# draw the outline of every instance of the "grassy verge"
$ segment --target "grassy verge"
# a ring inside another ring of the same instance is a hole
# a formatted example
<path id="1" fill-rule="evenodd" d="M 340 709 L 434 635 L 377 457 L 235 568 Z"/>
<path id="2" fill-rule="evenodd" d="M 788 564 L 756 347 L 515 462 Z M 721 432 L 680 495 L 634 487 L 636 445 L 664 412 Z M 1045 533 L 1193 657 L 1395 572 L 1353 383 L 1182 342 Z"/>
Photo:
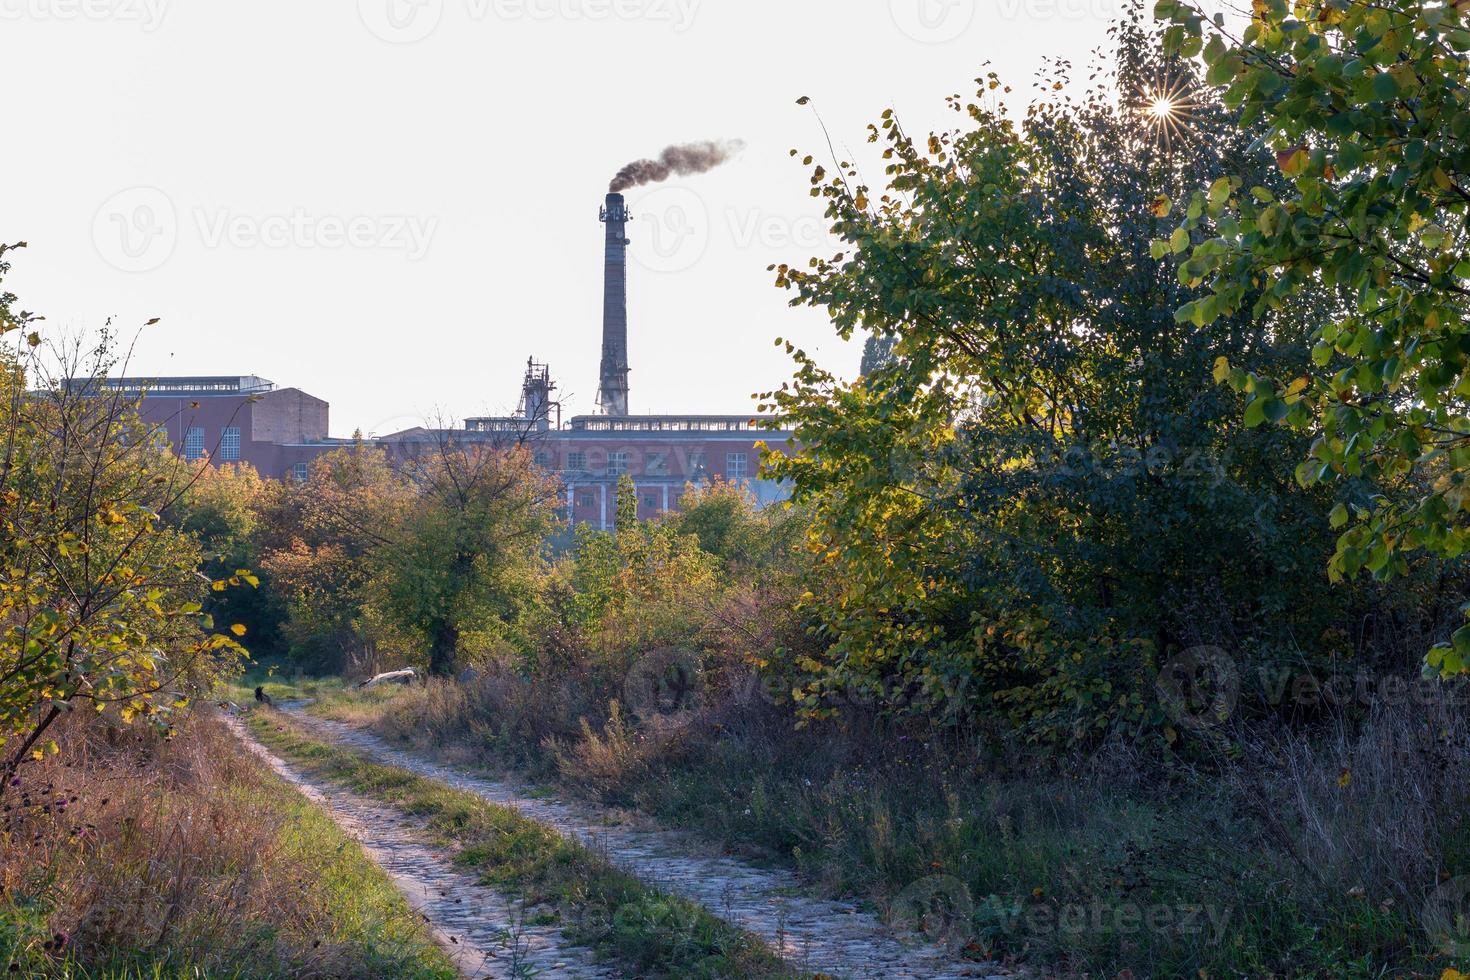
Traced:
<path id="1" fill-rule="evenodd" d="M 327 816 L 250 755 L 216 719 L 196 715 L 178 738 L 167 743 L 144 733 L 109 733 L 101 727 L 69 742 L 68 754 L 24 769 L 21 785 L 7 793 L 0 839 L 0 976 L 91 978 L 256 977 L 340 976 L 437 980 L 458 975 L 389 880 Z"/>
<path id="2" fill-rule="evenodd" d="M 273 751 L 309 772 L 427 819 L 429 829 L 444 843 L 457 848 L 456 862 L 478 873 L 484 883 L 519 897 L 528 908 L 544 908 L 549 921 L 557 921 L 568 939 L 616 959 L 643 976 L 688 977 L 785 977 L 791 973 L 757 938 L 727 924 L 694 903 L 657 892 L 589 850 L 515 811 L 398 768 L 372 763 L 356 753 L 322 741 L 279 713 L 253 712 L 250 729 Z"/>
<path id="3" fill-rule="evenodd" d="M 274 701 L 284 701 L 326 698 L 345 693 L 349 690 L 342 678 L 313 676 L 267 664 L 256 664 L 240 676 L 223 685 L 219 695 L 242 706 L 254 703 L 257 686 Z"/>
<path id="4" fill-rule="evenodd" d="M 862 720 L 798 731 L 773 707 L 713 704 L 674 738 L 653 738 L 613 711 L 579 704 L 558 718 L 559 692 L 515 679 L 493 678 L 468 686 L 439 681 L 370 698 L 343 691 L 312 709 L 452 760 L 523 771 L 579 795 L 649 813 L 667 826 L 689 829 L 720 846 L 795 866 L 826 894 L 864 898 L 889 915 L 912 916 L 914 900 L 944 906 L 934 918 L 946 939 L 968 939 L 972 956 L 1014 957 L 1040 966 L 1047 975 L 1148 976 L 1438 977 L 1449 966 L 1465 969 L 1470 933 L 1446 902 L 1470 887 L 1470 821 L 1468 817 L 1470 718 L 1429 705 L 1387 706 L 1340 729 L 1307 736 L 1235 733 L 1231 750 L 1208 762 L 1162 764 L 1118 748 L 1049 765 L 978 750 L 961 737 L 920 737 Z M 1459 924 L 1447 936 L 1436 919 Z"/>

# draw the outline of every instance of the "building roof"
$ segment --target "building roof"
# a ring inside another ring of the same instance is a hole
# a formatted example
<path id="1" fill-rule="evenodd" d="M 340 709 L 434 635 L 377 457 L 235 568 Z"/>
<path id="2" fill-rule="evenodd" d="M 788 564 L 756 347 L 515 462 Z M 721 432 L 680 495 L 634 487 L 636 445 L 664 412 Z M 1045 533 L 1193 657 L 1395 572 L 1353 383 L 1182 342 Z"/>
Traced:
<path id="1" fill-rule="evenodd" d="M 761 420 L 747 415 L 660 415 L 626 416 L 585 415 L 573 417 L 570 421 L 570 430 L 574 432 L 627 432 L 654 433 L 717 432 L 721 433 L 740 432 L 766 432 Z"/>
<path id="2" fill-rule="evenodd" d="M 171 395 L 205 397 L 261 394 L 275 389 L 275 383 L 257 376 L 169 376 L 71 379 L 67 381 L 68 388 L 92 387 L 115 392 L 139 393 L 151 396 Z"/>

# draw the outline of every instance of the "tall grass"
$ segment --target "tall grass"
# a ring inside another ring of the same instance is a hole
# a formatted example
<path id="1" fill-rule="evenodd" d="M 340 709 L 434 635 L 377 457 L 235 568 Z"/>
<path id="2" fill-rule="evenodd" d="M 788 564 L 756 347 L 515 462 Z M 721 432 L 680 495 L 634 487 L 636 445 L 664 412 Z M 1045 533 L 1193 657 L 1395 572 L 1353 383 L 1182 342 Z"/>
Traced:
<path id="1" fill-rule="evenodd" d="M 838 723 L 798 730 L 784 711 L 756 699 L 714 696 L 677 731 L 642 728 L 612 701 L 588 701 L 582 684 L 547 690 L 543 683 L 501 673 L 464 685 L 440 680 L 394 693 L 329 698 L 318 710 L 430 750 L 556 780 L 575 793 L 654 814 L 666 825 L 692 829 L 724 848 L 796 865 L 826 894 L 858 897 L 900 919 L 914 896 L 959 882 L 963 921 L 942 924 L 946 937 L 963 937 L 973 955 L 1026 958 L 1059 973 L 1152 976 L 1434 976 L 1457 960 L 1425 921 L 1424 910 L 1445 878 L 1470 872 L 1470 723 L 1459 706 L 1442 698 L 1373 704 L 1308 731 L 1260 724 L 1203 738 L 1204 751 L 1162 760 L 1116 744 L 1059 762 L 964 735 L 900 729 L 854 713 Z"/>
<path id="2" fill-rule="evenodd" d="M 22 768 L 21 782 L 6 793 L 0 836 L 0 968 L 18 976 L 131 977 L 451 977 L 457 974 L 423 932 L 410 908 L 385 877 L 332 821 L 247 753 L 217 719 L 196 714 L 181 735 L 167 742 L 149 733 L 112 730 L 96 719 L 79 720 L 69 754 Z"/>
<path id="3" fill-rule="evenodd" d="M 257 737 L 274 751 L 317 776 L 338 782 L 425 820 L 428 830 L 454 851 L 456 862 L 480 874 L 483 882 L 517 895 L 525 907 L 548 913 L 561 924 L 565 937 L 621 962 L 634 976 L 679 978 L 781 978 L 793 975 L 759 939 L 721 920 L 691 901 L 663 893 L 609 863 L 606 857 L 507 806 L 498 805 L 401 768 L 372 762 L 361 754 L 324 741 L 279 713 L 255 712 L 249 721 Z"/>

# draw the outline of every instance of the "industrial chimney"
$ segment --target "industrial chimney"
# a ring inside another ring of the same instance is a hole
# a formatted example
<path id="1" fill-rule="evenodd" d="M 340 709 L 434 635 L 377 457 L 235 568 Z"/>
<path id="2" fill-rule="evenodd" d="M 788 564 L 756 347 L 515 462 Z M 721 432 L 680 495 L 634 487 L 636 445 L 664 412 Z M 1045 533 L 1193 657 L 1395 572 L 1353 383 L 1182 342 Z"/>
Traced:
<path id="1" fill-rule="evenodd" d="M 626 222 L 630 220 L 622 193 L 609 193 L 600 212 L 600 220 L 606 224 L 603 335 L 598 402 L 604 414 L 612 416 L 625 416 L 629 414 L 626 287 Z"/>

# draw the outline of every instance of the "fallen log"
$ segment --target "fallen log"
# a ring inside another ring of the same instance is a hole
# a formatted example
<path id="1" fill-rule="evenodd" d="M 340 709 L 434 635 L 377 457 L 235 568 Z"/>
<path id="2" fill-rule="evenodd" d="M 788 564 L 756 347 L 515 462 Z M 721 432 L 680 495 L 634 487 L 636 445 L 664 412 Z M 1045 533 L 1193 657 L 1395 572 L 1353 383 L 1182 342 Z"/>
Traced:
<path id="1" fill-rule="evenodd" d="M 359 688 L 377 685 L 381 683 L 393 683 L 408 684 L 413 682 L 417 677 L 416 670 L 412 667 L 399 670 L 380 673 L 369 679 L 363 681 L 359 684 Z"/>

